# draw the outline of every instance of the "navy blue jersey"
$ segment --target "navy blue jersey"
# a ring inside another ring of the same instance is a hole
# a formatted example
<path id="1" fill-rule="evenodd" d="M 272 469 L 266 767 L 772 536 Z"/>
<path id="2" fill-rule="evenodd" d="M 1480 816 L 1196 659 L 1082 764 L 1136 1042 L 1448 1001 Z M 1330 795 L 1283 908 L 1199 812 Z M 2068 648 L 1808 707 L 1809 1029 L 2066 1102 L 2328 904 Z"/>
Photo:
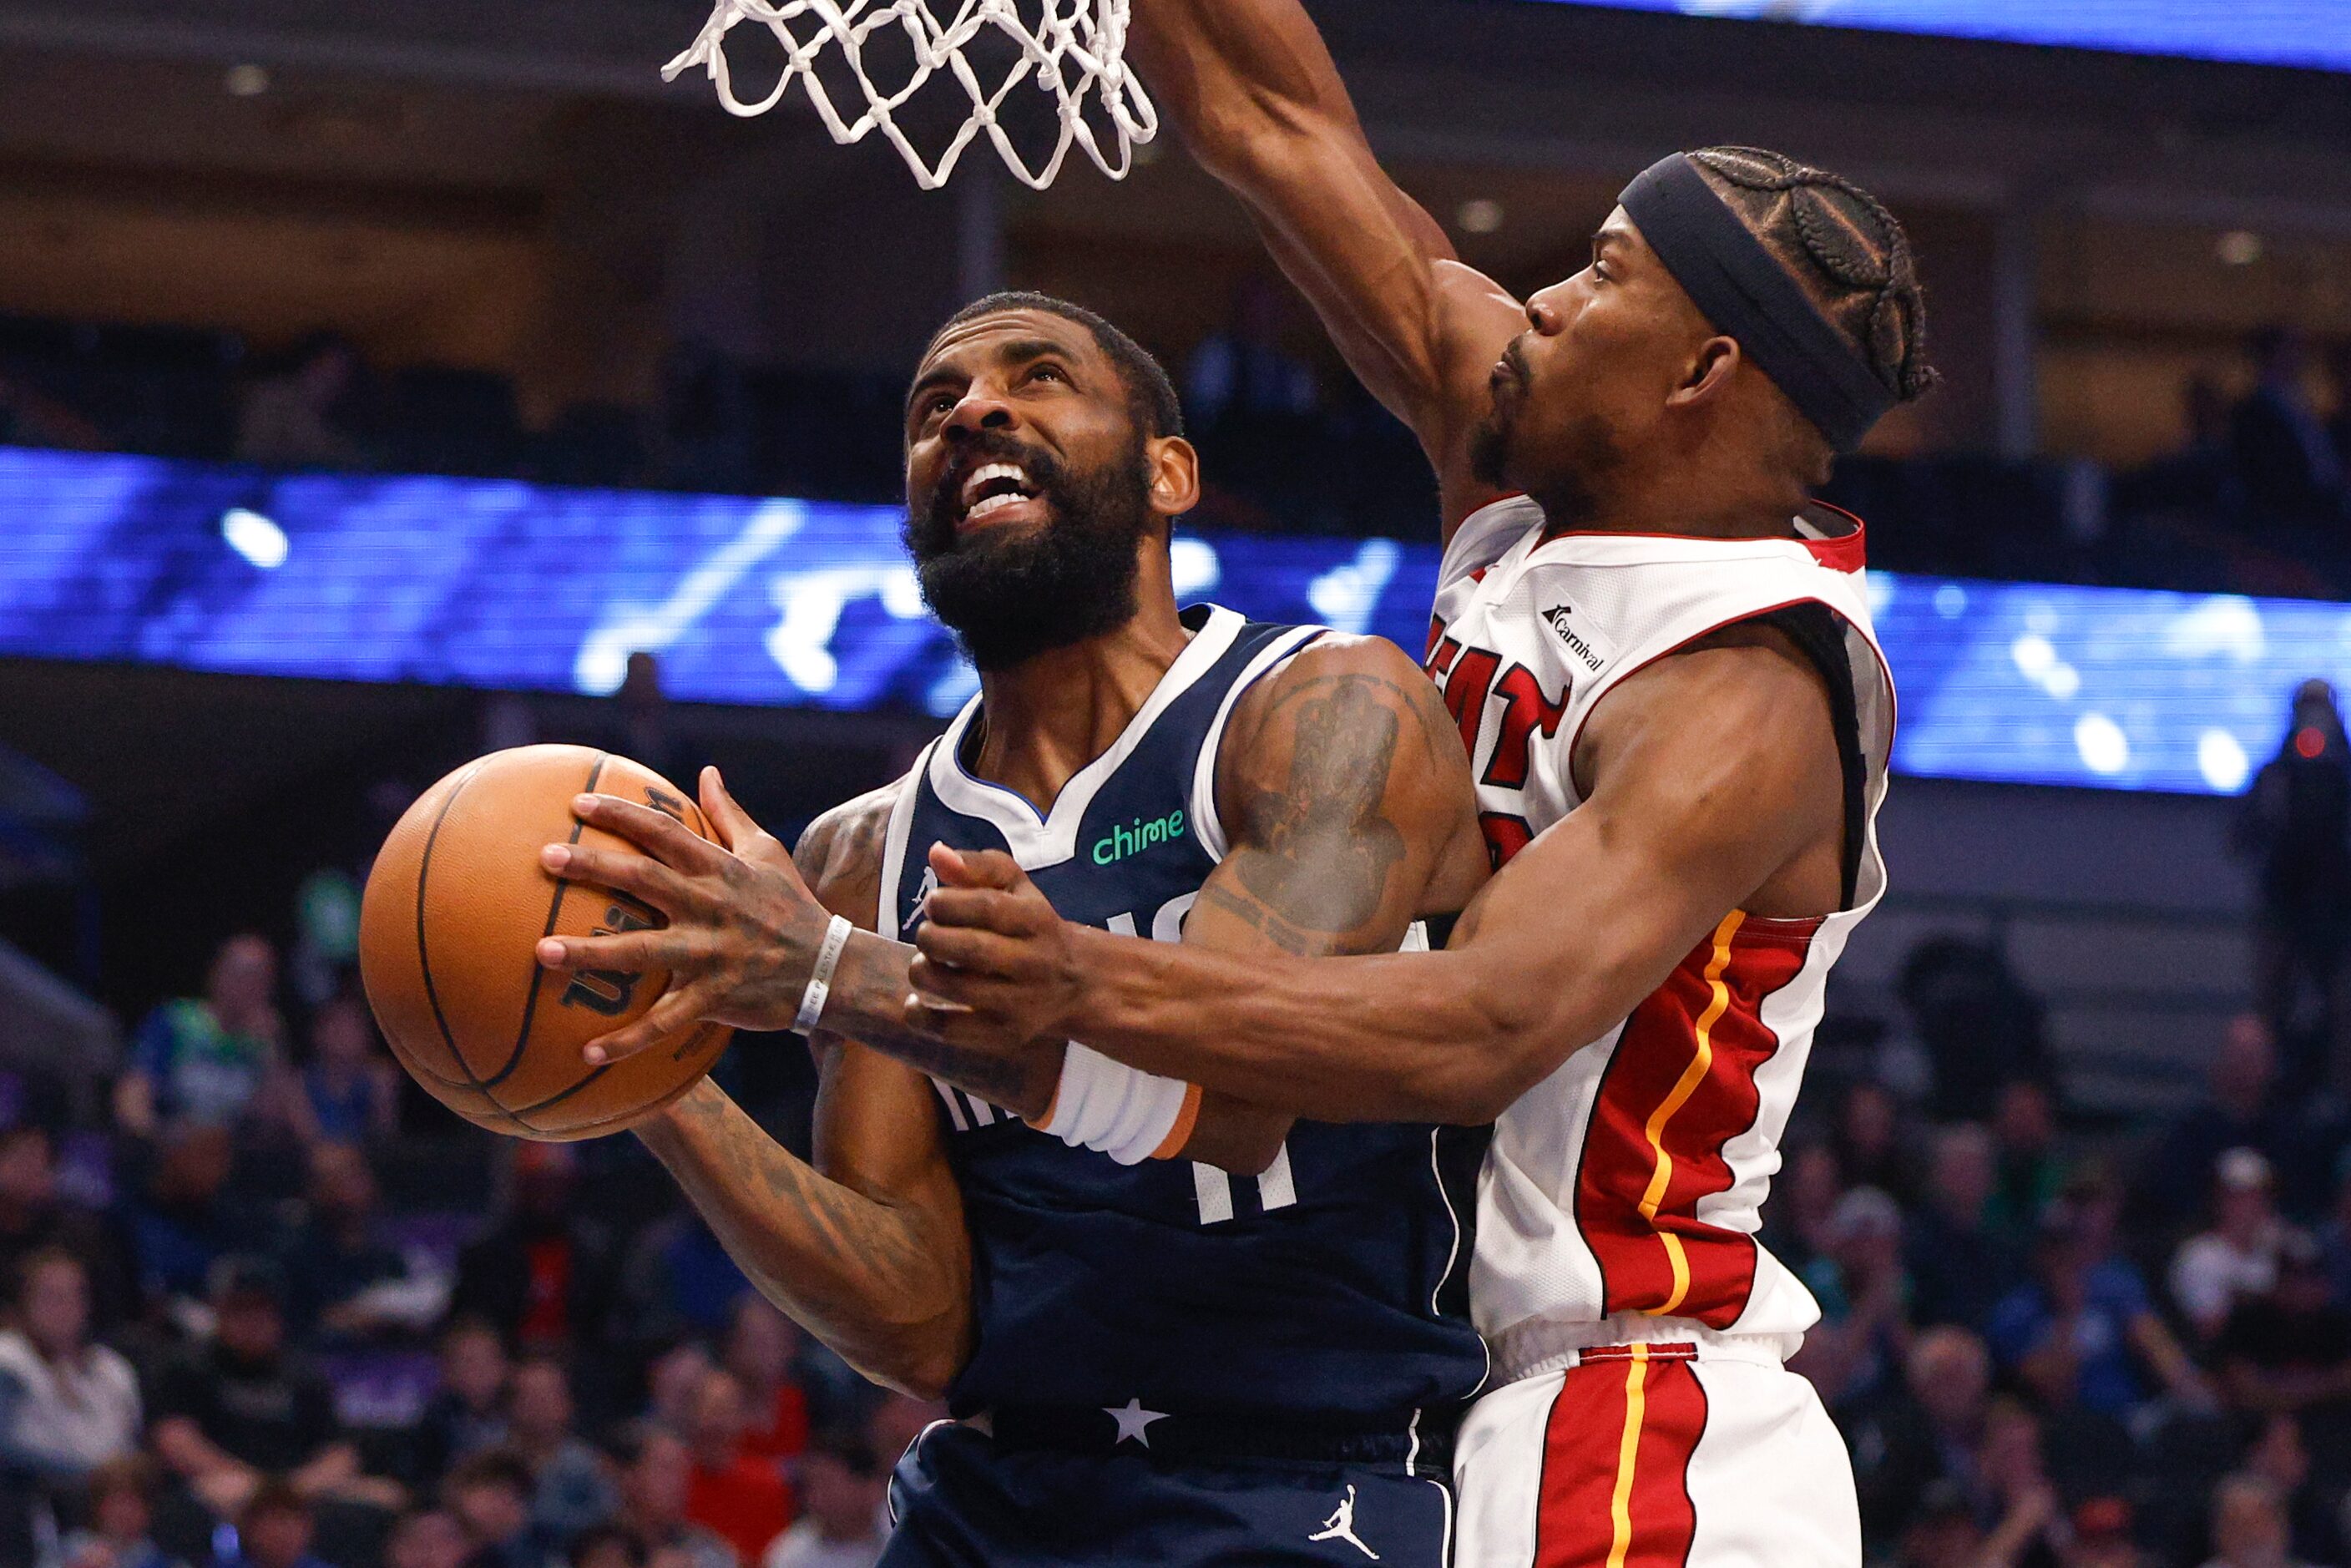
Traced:
<path id="1" fill-rule="evenodd" d="M 1271 1168 L 1253 1178 L 1177 1159 L 1127 1166 L 1036 1131 L 1000 1109 L 940 1084 L 941 1112 L 974 1245 L 977 1348 L 951 1396 L 957 1414 L 1017 1406 L 1114 1408 L 1136 1400 L 1144 1411 L 1417 1429 L 1417 1412 L 1447 1421 L 1484 1379 L 1487 1356 L 1467 1314 L 1468 1231 L 1484 1134 L 1423 1124 L 1298 1124 Z M 895 936 L 914 924 L 934 880 L 925 860 L 929 845 L 1008 850 L 1066 919 L 1171 942 L 1227 845 L 1215 801 L 1217 746 L 1237 699 L 1322 630 L 1249 623 L 1232 612 L 1202 605 L 1184 613 L 1193 638 L 1114 745 L 1070 779 L 1049 813 L 967 771 L 977 699 L 917 762 L 893 808 L 885 852 L 882 932 Z"/>

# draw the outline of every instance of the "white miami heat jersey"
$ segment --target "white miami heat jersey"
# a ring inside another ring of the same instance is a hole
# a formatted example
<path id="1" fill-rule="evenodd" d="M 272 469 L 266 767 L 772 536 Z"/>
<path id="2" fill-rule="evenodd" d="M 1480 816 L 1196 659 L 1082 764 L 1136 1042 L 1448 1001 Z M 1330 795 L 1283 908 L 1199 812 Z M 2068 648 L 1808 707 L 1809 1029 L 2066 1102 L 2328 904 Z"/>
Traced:
<path id="1" fill-rule="evenodd" d="M 1734 911 L 1627 1019 L 1577 1052 L 1501 1115 L 1481 1179 L 1470 1295 L 1503 1378 L 1532 1372 L 1569 1330 L 1624 1314 L 1678 1319 L 1737 1333 L 1800 1335 L 1820 1314 L 1805 1287 L 1756 1241 L 1761 1211 L 1823 1007 L 1826 974 L 1886 883 L 1874 832 L 1894 727 L 1894 691 L 1869 622 L 1859 521 L 1822 507 L 1797 519 L 1797 538 L 1733 540 L 1590 533 L 1544 538 L 1544 514 L 1531 499 L 1510 497 L 1474 513 L 1449 543 L 1442 567 L 1426 662 L 1470 754 L 1482 821 L 1498 865 L 1579 805 L 1569 761 L 1582 726 L 1617 682 L 1710 632 L 1777 611 L 1825 606 L 1826 664 L 1849 666 L 1853 697 L 1847 798 L 1861 809 L 1850 833 L 1847 908 L 1814 920 L 1762 919 Z"/>

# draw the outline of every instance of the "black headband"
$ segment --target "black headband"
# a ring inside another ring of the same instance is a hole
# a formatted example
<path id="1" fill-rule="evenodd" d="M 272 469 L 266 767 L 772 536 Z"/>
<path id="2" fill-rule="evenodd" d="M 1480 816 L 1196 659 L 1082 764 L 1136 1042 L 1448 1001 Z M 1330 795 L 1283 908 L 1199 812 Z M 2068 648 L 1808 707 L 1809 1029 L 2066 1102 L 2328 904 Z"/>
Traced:
<path id="1" fill-rule="evenodd" d="M 1687 154 L 1674 153 L 1651 166 L 1626 187 L 1618 200 L 1649 246 L 1716 329 L 1733 339 L 1839 452 L 1850 452 L 1899 400 L 1845 337 L 1830 323 L 1783 266 L 1717 193 Z"/>

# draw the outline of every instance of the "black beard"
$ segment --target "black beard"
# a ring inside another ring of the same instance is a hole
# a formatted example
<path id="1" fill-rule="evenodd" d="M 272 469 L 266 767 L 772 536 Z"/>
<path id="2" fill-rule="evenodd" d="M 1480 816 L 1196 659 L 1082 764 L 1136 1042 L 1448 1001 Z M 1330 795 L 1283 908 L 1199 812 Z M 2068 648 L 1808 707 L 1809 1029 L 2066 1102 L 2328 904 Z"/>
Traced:
<path id="1" fill-rule="evenodd" d="M 1497 410 L 1489 410 L 1472 433 L 1468 455 L 1472 476 L 1481 483 L 1498 489 L 1507 488 L 1509 438 Z"/>
<path id="2" fill-rule="evenodd" d="M 1141 545 L 1157 521 L 1150 507 L 1150 482 L 1140 442 L 1124 457 L 1092 472 L 1074 473 L 1043 452 L 993 432 L 974 436 L 961 459 L 920 506 L 910 504 L 903 538 L 916 566 L 924 601 L 980 672 L 1002 671 L 1042 653 L 1106 633 L 1131 621 L 1136 612 Z M 972 467 L 994 460 L 1020 464 L 1049 512 L 1041 526 L 1019 531 L 985 528 L 958 538 L 956 494 Z"/>

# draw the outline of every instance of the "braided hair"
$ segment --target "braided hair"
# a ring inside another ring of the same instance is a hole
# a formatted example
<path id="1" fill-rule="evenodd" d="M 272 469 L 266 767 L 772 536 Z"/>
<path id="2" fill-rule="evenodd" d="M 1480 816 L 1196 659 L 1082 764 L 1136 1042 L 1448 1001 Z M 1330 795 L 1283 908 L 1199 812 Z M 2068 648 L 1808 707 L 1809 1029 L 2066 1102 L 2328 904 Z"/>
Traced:
<path id="1" fill-rule="evenodd" d="M 1789 270 L 1830 320 L 1860 351 L 1882 382 L 1906 403 L 1924 394 L 1939 378 L 1925 358 L 1925 306 L 1908 236 L 1898 220 L 1870 193 L 1841 176 L 1767 150 L 1727 146 L 1704 149 L 1689 155 L 1717 192 Z"/>

